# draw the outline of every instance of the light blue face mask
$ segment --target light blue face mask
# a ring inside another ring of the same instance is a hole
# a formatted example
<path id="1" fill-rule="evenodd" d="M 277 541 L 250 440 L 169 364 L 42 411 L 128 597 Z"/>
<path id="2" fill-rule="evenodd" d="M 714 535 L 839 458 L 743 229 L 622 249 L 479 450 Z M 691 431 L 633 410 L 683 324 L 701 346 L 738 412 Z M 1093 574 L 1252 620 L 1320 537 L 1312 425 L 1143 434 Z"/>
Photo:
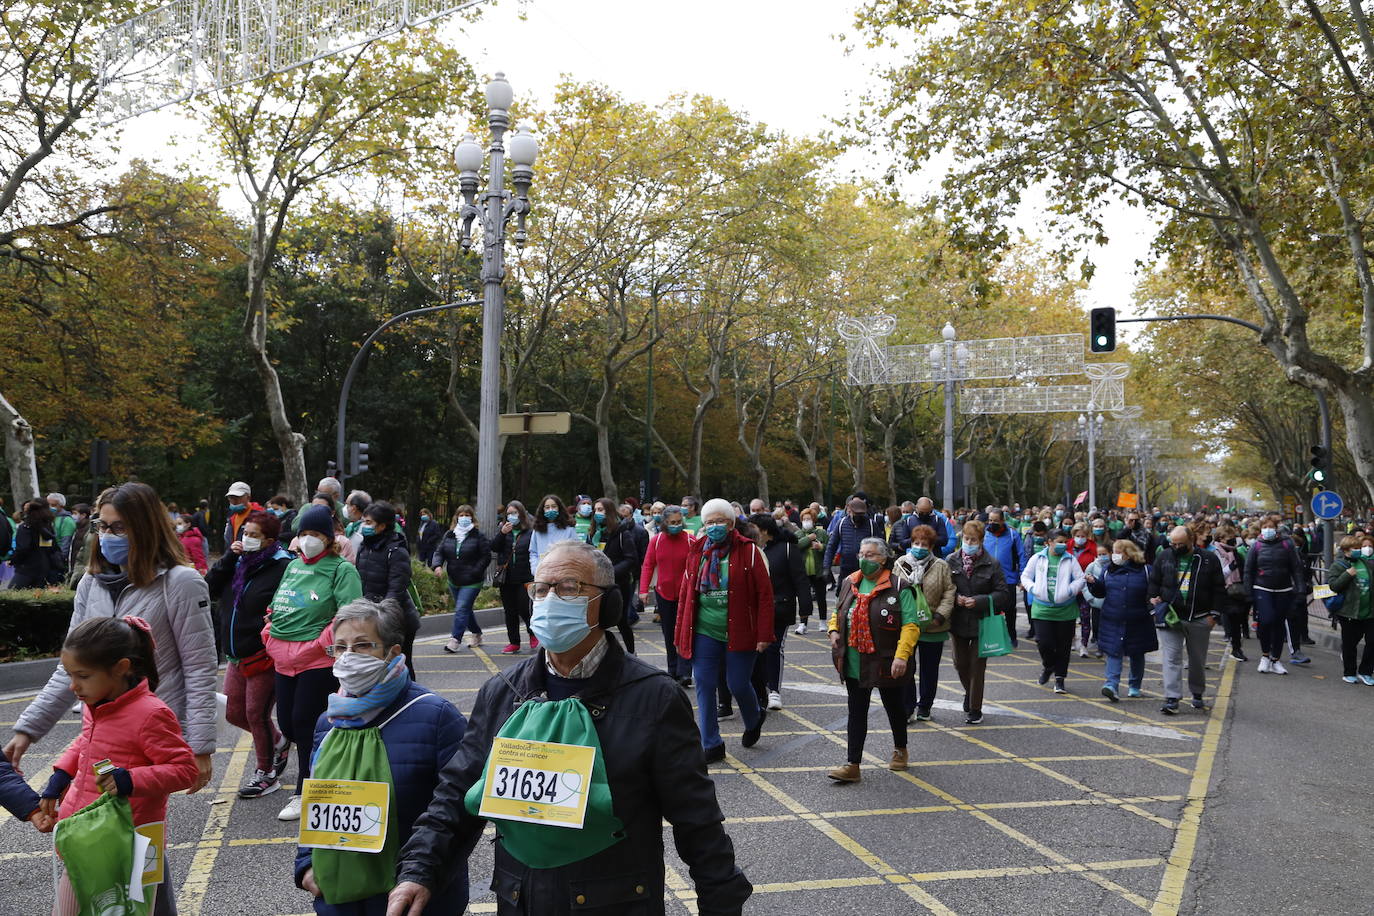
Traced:
<path id="1" fill-rule="evenodd" d="M 506 516 L 507 522 L 513 525 L 518 525 L 521 519 L 520 515 L 515 513 L 511 513 Z"/>
<path id="2" fill-rule="evenodd" d="M 728 530 L 728 526 L 721 524 L 707 525 L 704 530 L 708 538 L 714 543 L 718 543 L 725 539 Z"/>
<path id="3" fill-rule="evenodd" d="M 923 559 L 929 556 L 930 551 L 928 547 L 920 546 L 914 546 L 908 549 L 908 553 L 915 559 Z"/>
<path id="4" fill-rule="evenodd" d="M 963 543 L 961 546 L 963 553 L 970 556 L 978 554 L 982 548 L 981 544 L 973 543 Z"/>
<path id="5" fill-rule="evenodd" d="M 599 524 L 603 523 L 606 518 L 605 512 L 598 512 L 593 515 L 595 521 Z"/>
<path id="6" fill-rule="evenodd" d="M 364 537 L 369 537 L 375 535 L 377 530 L 375 525 L 365 524 L 359 527 L 359 533 Z"/>
<path id="7" fill-rule="evenodd" d="M 99 537 L 99 544 L 101 553 L 108 562 L 120 567 L 124 566 L 128 559 L 130 546 L 128 536 L 103 533 Z"/>
<path id="8" fill-rule="evenodd" d="M 592 630 L 587 621 L 587 606 L 590 599 L 585 596 L 569 599 L 561 598 L 551 591 L 546 597 L 533 602 L 529 627 L 544 647 L 553 652 L 564 652 L 579 644 Z"/>

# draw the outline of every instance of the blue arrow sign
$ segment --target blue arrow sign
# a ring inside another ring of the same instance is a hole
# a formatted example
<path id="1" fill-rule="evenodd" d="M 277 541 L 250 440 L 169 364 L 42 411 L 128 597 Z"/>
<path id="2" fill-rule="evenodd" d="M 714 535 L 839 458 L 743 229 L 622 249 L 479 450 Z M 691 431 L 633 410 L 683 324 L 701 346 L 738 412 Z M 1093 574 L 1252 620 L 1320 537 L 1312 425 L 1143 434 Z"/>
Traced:
<path id="1" fill-rule="evenodd" d="M 1314 515 L 1320 519 L 1335 519 L 1343 512 L 1343 500 L 1338 494 L 1332 491 L 1321 491 L 1313 497 L 1311 504 Z"/>

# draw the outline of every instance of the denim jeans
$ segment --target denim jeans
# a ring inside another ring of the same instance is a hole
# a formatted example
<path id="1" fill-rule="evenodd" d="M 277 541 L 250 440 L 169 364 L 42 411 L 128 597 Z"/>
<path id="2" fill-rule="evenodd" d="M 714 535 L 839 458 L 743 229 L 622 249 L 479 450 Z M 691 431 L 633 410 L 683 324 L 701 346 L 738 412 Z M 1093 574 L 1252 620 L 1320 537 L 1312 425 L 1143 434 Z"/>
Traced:
<path id="1" fill-rule="evenodd" d="M 1107 655 L 1105 662 L 1105 682 L 1115 690 L 1119 690 L 1120 681 L 1123 669 L 1124 657 Z M 1130 655 L 1130 673 L 1128 682 L 1130 687 L 1138 690 L 1142 687 L 1145 668 L 1145 654 Z"/>
<path id="2" fill-rule="evenodd" d="M 703 749 L 710 750 L 722 744 L 717 716 L 717 680 L 723 663 L 730 694 L 734 697 L 746 729 L 756 726 L 762 713 L 751 680 L 757 651 L 727 651 L 726 643 L 698 633 L 694 635 L 692 667 L 697 704 L 698 723 Z"/>
<path id="3" fill-rule="evenodd" d="M 456 587 L 450 584 L 449 588 L 454 600 L 454 615 L 451 633 L 452 638 L 461 640 L 466 630 L 481 636 L 482 630 L 478 624 L 474 610 L 475 602 L 480 592 L 480 587 Z"/>
<path id="4" fill-rule="evenodd" d="M 655 590 L 655 611 L 659 616 L 666 654 L 666 668 L 669 674 L 676 678 L 685 678 L 691 676 L 692 670 L 691 662 L 678 657 L 675 644 L 675 635 L 678 601 L 665 599 L 662 594 Z"/>

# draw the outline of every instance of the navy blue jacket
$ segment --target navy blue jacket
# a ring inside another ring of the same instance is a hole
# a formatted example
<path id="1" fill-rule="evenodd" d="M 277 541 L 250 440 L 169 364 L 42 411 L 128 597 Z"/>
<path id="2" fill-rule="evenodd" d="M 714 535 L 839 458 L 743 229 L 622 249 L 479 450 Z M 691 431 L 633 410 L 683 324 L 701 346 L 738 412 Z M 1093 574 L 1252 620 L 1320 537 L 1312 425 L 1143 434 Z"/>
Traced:
<path id="1" fill-rule="evenodd" d="M 17 774 L 4 756 L 0 754 L 0 804 L 16 818 L 22 820 L 27 819 L 39 806 L 39 796 L 22 777 Z"/>
<path id="2" fill-rule="evenodd" d="M 1145 566 L 1129 562 L 1121 567 L 1111 563 L 1106 567 L 1101 578 L 1087 585 L 1094 596 L 1104 599 L 1101 611 L 1098 644 L 1104 654 L 1114 657 L 1128 657 L 1154 651 L 1159 648 L 1153 612 L 1149 602 L 1149 572 Z"/>
<path id="3" fill-rule="evenodd" d="M 445 533 L 429 564 L 432 568 L 445 567 L 450 585 L 457 587 L 483 583 L 487 567 L 491 561 L 492 548 L 490 540 L 476 528 L 469 530 L 460 547 L 455 533 L 451 530 Z"/>
<path id="4" fill-rule="evenodd" d="M 843 515 L 832 526 L 831 535 L 825 550 L 822 570 L 828 570 L 836 561 L 837 554 L 841 576 L 850 574 L 858 569 L 858 550 L 862 540 L 872 537 L 885 541 L 885 519 L 869 515 L 866 525 L 858 527 L 848 515 Z"/>
<path id="5" fill-rule="evenodd" d="M 409 840 L 416 820 L 429 806 L 439 781 L 439 772 L 458 748 L 466 729 L 466 720 L 451 703 L 412 681 L 405 692 L 373 721 L 387 724 L 380 730 L 392 774 L 401 847 Z M 450 916 L 463 912 L 467 905 L 469 888 L 466 860 L 454 864 L 447 886 L 437 889 L 423 912 L 424 916 Z M 385 916 L 387 894 L 383 893 L 361 901 L 331 906 L 321 897 L 315 899 L 315 913 L 331 916 Z M 295 880 L 298 887 L 305 870 L 311 866 L 312 849 L 298 847 L 295 862 Z M 333 727 L 325 715 L 321 715 L 316 726 L 312 755 L 312 763 L 324 738 Z M 387 723 L 388 718 L 417 697 L 422 698 Z"/>

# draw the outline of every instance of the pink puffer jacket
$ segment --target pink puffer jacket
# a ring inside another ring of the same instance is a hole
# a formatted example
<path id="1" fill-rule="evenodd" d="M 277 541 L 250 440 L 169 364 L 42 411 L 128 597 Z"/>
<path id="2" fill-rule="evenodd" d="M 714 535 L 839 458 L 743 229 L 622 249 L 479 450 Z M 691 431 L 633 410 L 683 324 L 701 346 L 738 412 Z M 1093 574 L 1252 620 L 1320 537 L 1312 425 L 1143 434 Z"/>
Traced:
<path id="1" fill-rule="evenodd" d="M 193 752 L 182 736 L 181 726 L 169 707 L 149 691 L 147 681 L 143 681 L 113 700 L 98 706 L 84 708 L 81 733 L 55 762 L 53 767 L 75 777 L 60 804 L 58 819 L 68 817 L 98 798 L 100 794 L 92 764 L 107 758 L 116 766 L 128 770 L 133 784 L 133 792 L 129 799 L 135 826 L 164 821 L 168 797 L 171 793 L 191 787 L 197 779 L 198 771 Z"/>

